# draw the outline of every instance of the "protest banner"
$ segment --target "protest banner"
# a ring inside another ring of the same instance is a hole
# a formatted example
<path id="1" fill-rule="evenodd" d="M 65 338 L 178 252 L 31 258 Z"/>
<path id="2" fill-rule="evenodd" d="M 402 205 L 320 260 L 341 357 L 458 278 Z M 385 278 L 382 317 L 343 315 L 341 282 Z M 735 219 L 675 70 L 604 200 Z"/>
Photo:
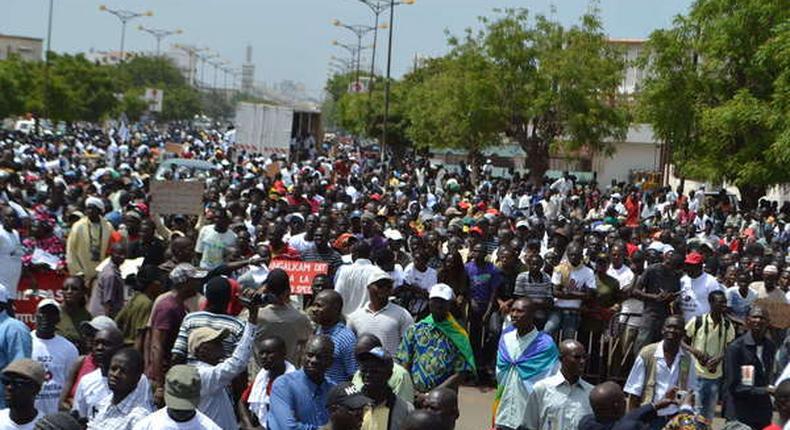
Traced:
<path id="1" fill-rule="evenodd" d="M 312 294 L 311 285 L 315 276 L 321 274 L 326 274 L 328 270 L 328 264 L 323 262 L 308 262 L 292 260 L 278 259 L 273 259 L 269 265 L 270 270 L 277 268 L 284 270 L 289 276 L 291 290 L 293 294 Z"/>
<path id="2" fill-rule="evenodd" d="M 759 306 L 767 312 L 770 320 L 770 326 L 776 328 L 783 329 L 790 328 L 790 304 L 773 301 L 766 298 L 755 300 L 752 306 Z"/>
<path id="3" fill-rule="evenodd" d="M 202 198 L 203 200 L 204 184 L 202 181 L 152 181 L 150 186 L 151 200 L 151 212 L 155 214 L 160 214 L 164 215 L 171 214 L 198 215 L 202 213 L 203 209 Z"/>
<path id="4" fill-rule="evenodd" d="M 31 329 L 35 329 L 35 315 L 37 306 L 40 301 L 46 298 L 53 298 L 61 304 L 63 300 L 62 285 L 67 276 L 64 272 L 46 270 L 44 271 L 31 271 L 31 277 L 22 277 L 19 282 L 14 304 L 14 309 L 17 319 L 28 325 Z M 31 282 L 34 278 L 35 282 Z"/>

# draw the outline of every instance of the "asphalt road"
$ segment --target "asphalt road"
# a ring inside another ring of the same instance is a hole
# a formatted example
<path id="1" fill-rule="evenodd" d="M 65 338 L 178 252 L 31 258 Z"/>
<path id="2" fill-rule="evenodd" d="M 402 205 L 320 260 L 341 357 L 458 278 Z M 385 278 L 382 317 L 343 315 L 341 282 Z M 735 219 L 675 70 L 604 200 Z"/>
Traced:
<path id="1" fill-rule="evenodd" d="M 495 393 L 495 389 L 481 389 L 474 387 L 461 387 L 459 396 L 459 403 L 460 417 L 456 425 L 456 430 L 488 430 L 491 428 L 492 406 Z M 723 428 L 724 424 L 724 420 L 720 418 L 714 420 L 713 430 L 717 430 Z"/>

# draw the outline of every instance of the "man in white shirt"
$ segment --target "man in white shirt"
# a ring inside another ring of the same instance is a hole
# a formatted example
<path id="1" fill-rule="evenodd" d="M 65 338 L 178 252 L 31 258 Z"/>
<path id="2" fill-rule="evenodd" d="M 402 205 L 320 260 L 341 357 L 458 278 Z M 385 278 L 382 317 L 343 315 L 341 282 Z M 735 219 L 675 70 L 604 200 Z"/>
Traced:
<path id="1" fill-rule="evenodd" d="M 687 322 L 698 316 L 704 315 L 710 312 L 710 307 L 708 303 L 709 294 L 714 291 L 724 291 L 716 278 L 703 271 L 703 256 L 696 252 L 690 252 L 685 259 L 685 268 L 686 274 L 681 279 L 680 304 L 685 321 Z"/>
<path id="2" fill-rule="evenodd" d="M 352 251 L 353 264 L 347 266 L 343 266 L 337 271 L 335 279 L 335 290 L 343 297 L 343 314 L 348 315 L 363 307 L 368 300 L 367 286 L 370 275 L 378 269 L 370 260 L 371 250 L 370 245 L 365 241 L 359 241 L 353 246 Z"/>
<path id="3" fill-rule="evenodd" d="M 57 413 L 59 399 L 65 383 L 67 373 L 77 359 L 79 354 L 77 348 L 62 336 L 55 334 L 56 327 L 60 320 L 60 305 L 52 299 L 46 299 L 39 302 L 35 316 L 37 329 L 31 333 L 32 343 L 32 358 L 42 364 L 48 376 L 37 396 L 35 404 L 37 409 L 44 414 Z"/>
<path id="4" fill-rule="evenodd" d="M 187 365 L 175 365 L 167 373 L 165 379 L 165 401 L 166 407 L 155 412 L 139 422 L 134 426 L 132 430 L 181 430 L 185 429 L 222 430 L 219 426 L 197 409 L 201 399 L 201 379 L 196 367 Z"/>
<path id="5" fill-rule="evenodd" d="M 266 420 L 270 405 L 270 394 L 271 388 L 276 378 L 282 375 L 290 373 L 297 369 L 285 359 L 286 353 L 286 344 L 279 336 L 273 335 L 257 342 L 257 359 L 261 369 L 255 378 L 250 390 L 248 401 L 248 418 L 250 413 L 254 414 L 261 426 L 265 426 Z M 239 415 L 244 416 L 244 411 Z"/>
<path id="6" fill-rule="evenodd" d="M 31 359 L 24 358 L 13 361 L 0 373 L 8 408 L 0 410 L 0 430 L 33 430 L 36 423 L 45 415 L 35 407 L 34 400 L 46 377 L 45 371 L 41 364 Z"/>
<path id="7" fill-rule="evenodd" d="M 22 265 L 21 258 L 23 254 L 23 249 L 18 231 L 16 229 L 18 222 L 18 216 L 14 209 L 8 206 L 3 206 L 0 210 L 0 284 L 4 285 L 7 289 L 9 299 L 13 301 L 16 297 L 17 289 L 21 275 Z"/>
<path id="8" fill-rule="evenodd" d="M 575 429 L 583 417 L 593 412 L 589 403 L 589 395 L 592 390 L 593 386 L 580 378 L 584 372 L 587 355 L 584 346 L 576 340 L 565 340 L 560 345 L 560 357 L 561 367 L 559 372 L 552 376 L 536 383 L 528 398 L 525 413 L 526 421 L 524 428 L 534 430 Z"/>
<path id="9" fill-rule="evenodd" d="M 555 306 L 543 330 L 553 336 L 561 328 L 563 339 L 574 339 L 580 322 L 579 311 L 583 300 L 593 294 L 597 287 L 595 274 L 590 268 L 583 264 L 583 252 L 581 246 L 574 242 L 568 246 L 566 250 L 567 260 L 556 267 L 552 275 L 551 281 L 554 286 Z"/>
<path id="10" fill-rule="evenodd" d="M 123 347 L 123 334 L 116 328 L 107 328 L 97 332 L 93 339 L 94 345 L 93 353 L 95 362 L 99 365 L 99 368 L 83 376 L 80 380 L 75 393 L 72 409 L 82 418 L 92 419 L 98 412 L 97 405 L 111 393 L 108 383 L 108 376 L 112 356 Z M 152 391 L 146 375 L 141 375 L 133 394 L 143 404 L 153 404 Z"/>
<path id="11" fill-rule="evenodd" d="M 200 377 L 200 401 L 197 409 L 204 414 L 222 428 L 239 428 L 234 412 L 233 403 L 227 392 L 228 385 L 245 369 L 250 358 L 254 334 L 257 330 L 258 310 L 257 306 L 249 306 L 248 320 L 241 338 L 230 357 L 224 360 L 223 339 L 231 333 L 227 329 L 217 330 L 207 327 L 200 327 L 191 332 L 188 339 L 188 345 L 189 353 L 197 359 L 195 366 Z"/>
<path id="12" fill-rule="evenodd" d="M 136 423 L 147 416 L 152 412 L 152 405 L 145 403 L 144 396 L 135 395 L 137 386 L 143 371 L 143 362 L 142 355 L 136 350 L 132 348 L 126 348 L 115 353 L 111 359 L 107 384 L 111 392 L 95 405 L 96 413 L 88 423 L 88 430 L 131 430 Z"/>
<path id="13" fill-rule="evenodd" d="M 236 234 L 228 228 L 230 224 L 230 219 L 225 209 L 221 209 L 216 212 L 214 220 L 214 224 L 202 227 L 199 233 L 195 246 L 195 250 L 200 260 L 200 267 L 208 270 L 212 270 L 224 262 L 226 248 L 235 246 L 237 241 Z"/>
<path id="14" fill-rule="evenodd" d="M 392 293 L 393 287 L 392 281 L 387 274 L 380 269 L 381 274 L 373 277 L 367 288 L 369 293 L 369 301 L 364 307 L 347 316 L 348 327 L 358 336 L 367 333 L 374 335 L 380 339 L 385 350 L 390 354 L 395 354 L 408 327 L 414 324 L 414 320 L 407 310 L 400 306 L 389 302 L 389 298 Z"/>
<path id="15" fill-rule="evenodd" d="M 690 392 L 697 389 L 697 377 L 695 367 L 691 355 L 680 346 L 685 332 L 683 319 L 677 315 L 666 318 L 662 328 L 662 341 L 645 346 L 640 352 L 632 368 L 623 391 L 629 395 L 629 409 L 634 409 L 639 404 L 643 405 L 656 402 L 665 397 L 666 393 L 674 388 Z M 675 404 L 657 411 L 658 416 L 650 428 L 662 428 L 670 417 L 676 413 L 678 408 Z"/>

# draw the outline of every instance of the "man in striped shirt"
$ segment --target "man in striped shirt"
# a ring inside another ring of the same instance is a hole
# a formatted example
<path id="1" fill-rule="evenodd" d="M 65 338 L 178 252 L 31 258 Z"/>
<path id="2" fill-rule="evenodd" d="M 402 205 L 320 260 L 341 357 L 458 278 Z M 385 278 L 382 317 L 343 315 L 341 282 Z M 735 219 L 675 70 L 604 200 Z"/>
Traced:
<path id="1" fill-rule="evenodd" d="M 356 342 L 356 335 L 342 322 L 342 298 L 335 290 L 323 290 L 316 296 L 309 313 L 312 320 L 317 326 L 315 335 L 325 335 L 330 337 L 334 344 L 333 363 L 326 372 L 326 378 L 331 382 L 337 384 L 350 381 L 357 369 L 357 365 L 354 353 Z"/>
<path id="2" fill-rule="evenodd" d="M 226 278 L 218 276 L 209 280 L 205 287 L 206 310 L 187 314 L 183 320 L 177 337 L 172 350 L 173 363 L 182 363 L 196 359 L 188 354 L 187 345 L 188 336 L 194 330 L 200 327 L 207 327 L 220 331 L 225 329 L 230 333 L 222 341 L 225 357 L 229 357 L 243 334 L 244 325 L 239 319 L 226 314 L 231 293 L 230 283 Z"/>

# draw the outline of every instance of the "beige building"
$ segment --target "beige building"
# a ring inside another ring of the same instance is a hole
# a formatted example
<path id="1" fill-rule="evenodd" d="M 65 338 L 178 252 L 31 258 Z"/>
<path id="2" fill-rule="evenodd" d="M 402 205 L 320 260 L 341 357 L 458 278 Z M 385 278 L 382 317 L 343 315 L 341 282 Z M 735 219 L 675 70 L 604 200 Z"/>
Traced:
<path id="1" fill-rule="evenodd" d="M 43 58 L 43 39 L 12 35 L 0 34 L 0 60 L 4 60 L 14 54 L 18 55 L 23 59 L 29 61 L 41 61 Z"/>

